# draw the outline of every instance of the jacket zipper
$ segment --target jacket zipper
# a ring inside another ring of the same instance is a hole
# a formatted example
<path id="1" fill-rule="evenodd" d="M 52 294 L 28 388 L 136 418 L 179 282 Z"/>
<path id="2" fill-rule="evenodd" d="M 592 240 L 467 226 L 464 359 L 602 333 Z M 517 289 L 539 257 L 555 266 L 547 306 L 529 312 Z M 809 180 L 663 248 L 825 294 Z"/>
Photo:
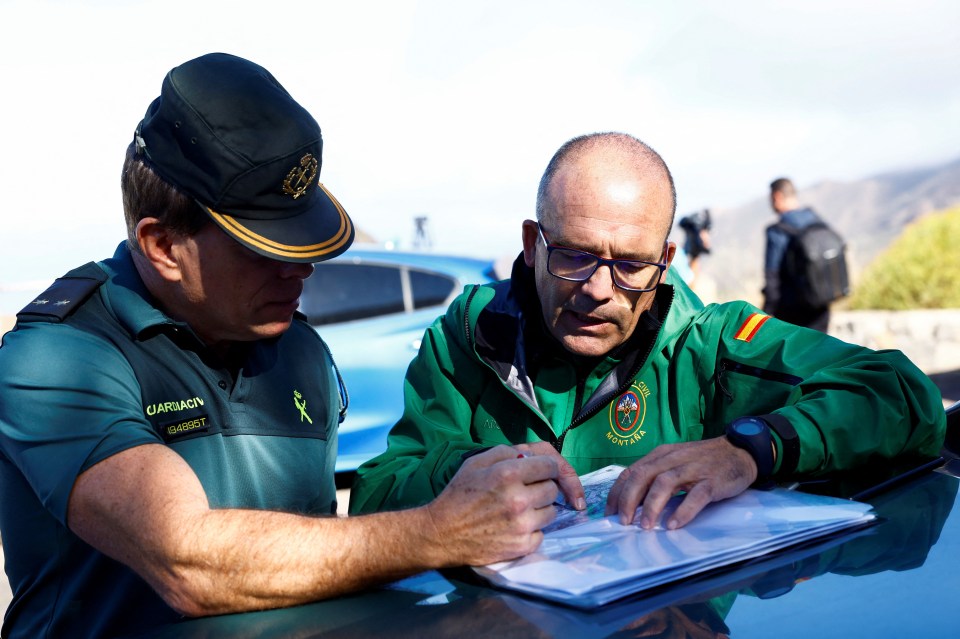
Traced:
<path id="1" fill-rule="evenodd" d="M 467 299 L 464 309 L 464 325 L 467 344 L 472 345 L 472 339 L 469 321 L 469 314 L 471 302 L 478 291 L 480 287 L 474 287 Z"/>
<path id="2" fill-rule="evenodd" d="M 583 399 L 583 395 L 585 388 L 585 379 L 578 376 L 576 389 L 574 410 L 575 414 L 580 412 Z M 557 439 L 551 443 L 559 454 L 561 451 L 563 442 L 567 432 L 572 428 L 576 420 L 573 421 L 560 435 Z M 598 405 L 601 407 L 606 403 L 602 403 Z"/>
<path id="3" fill-rule="evenodd" d="M 674 291 L 671 295 L 666 311 L 663 315 L 664 320 L 654 337 L 651 341 L 644 356 L 640 358 L 634 368 L 619 387 L 609 394 L 601 401 L 596 403 L 592 409 L 583 414 L 577 416 L 552 444 L 559 454 L 561 453 L 564 440 L 569 431 L 581 425 L 595 415 L 607 405 L 609 400 L 625 391 L 630 385 L 651 354 L 658 340 L 660 333 L 663 329 L 670 309 L 676 293 Z"/>

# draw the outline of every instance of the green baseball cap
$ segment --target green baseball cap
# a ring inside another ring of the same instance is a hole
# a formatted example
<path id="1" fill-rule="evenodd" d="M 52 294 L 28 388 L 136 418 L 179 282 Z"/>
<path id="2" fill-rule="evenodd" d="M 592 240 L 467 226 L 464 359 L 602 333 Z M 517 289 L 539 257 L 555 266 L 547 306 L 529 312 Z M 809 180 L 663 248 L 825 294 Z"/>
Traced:
<path id="1" fill-rule="evenodd" d="M 163 81 L 160 96 L 151 103 L 135 134 L 137 154 L 143 154 L 152 168 L 163 178 L 194 199 L 224 231 L 251 250 L 274 259 L 291 262 L 319 262 L 342 254 L 354 240 L 354 224 L 336 198 L 319 181 L 323 144 L 320 128 L 314 118 L 300 106 L 267 70 L 247 60 L 225 53 L 210 53 L 171 69 Z"/>

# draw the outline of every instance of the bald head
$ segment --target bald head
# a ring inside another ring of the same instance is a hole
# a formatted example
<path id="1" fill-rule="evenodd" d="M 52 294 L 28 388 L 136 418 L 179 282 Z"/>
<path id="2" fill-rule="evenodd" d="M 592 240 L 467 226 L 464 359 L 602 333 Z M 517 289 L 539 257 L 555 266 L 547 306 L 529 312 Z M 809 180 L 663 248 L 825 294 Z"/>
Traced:
<path id="1" fill-rule="evenodd" d="M 648 145 L 629 134 L 614 132 L 604 132 L 584 135 L 571 139 L 558 149 L 550 161 L 541 179 L 537 193 L 536 212 L 538 221 L 549 221 L 556 208 L 550 203 L 557 198 L 563 186 L 570 186 L 572 180 L 585 179 L 591 182 L 607 182 L 612 189 L 624 189 L 629 182 L 644 181 L 650 189 L 662 190 L 662 196 L 669 199 L 668 207 L 669 215 L 664 217 L 661 211 L 654 220 L 649 220 L 662 234 L 664 240 L 672 227 L 676 208 L 676 191 L 671 173 L 660 155 Z"/>
<path id="2" fill-rule="evenodd" d="M 611 352 L 631 337 L 642 314 L 651 308 L 664 273 L 673 259 L 675 246 L 667 240 L 676 207 L 672 177 L 661 157 L 648 146 L 629 135 L 618 133 L 597 133 L 573 139 L 560 148 L 550 162 L 539 186 L 537 202 L 537 221 L 527 220 L 523 223 L 524 262 L 532 268 L 545 325 L 553 337 L 570 352 L 587 357 L 599 357 Z M 551 266 L 578 252 L 580 261 L 598 258 L 605 261 L 583 279 L 555 275 Z M 632 269 L 645 268 L 647 280 L 636 286 L 625 288 L 610 260 L 633 263 Z"/>

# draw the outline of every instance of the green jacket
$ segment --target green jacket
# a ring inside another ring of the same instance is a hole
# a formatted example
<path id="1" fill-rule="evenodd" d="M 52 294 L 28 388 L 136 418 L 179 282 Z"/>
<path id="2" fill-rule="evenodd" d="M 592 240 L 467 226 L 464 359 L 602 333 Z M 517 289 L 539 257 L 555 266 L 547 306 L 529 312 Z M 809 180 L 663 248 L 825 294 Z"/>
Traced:
<path id="1" fill-rule="evenodd" d="M 771 424 L 777 449 L 777 480 L 849 468 L 909 452 L 932 457 L 939 453 L 945 432 L 945 417 L 938 388 L 899 351 L 874 351 L 769 317 L 745 302 L 704 305 L 679 278 L 659 286 L 653 307 L 642 316 L 631 340 L 601 360 L 579 361 L 556 342 L 544 328 L 531 270 L 518 259 L 511 280 L 467 288 L 427 330 L 420 350 L 405 376 L 405 412 L 390 433 L 387 451 L 361 466 L 351 494 L 350 512 L 366 512 L 424 504 L 439 494 L 460 467 L 464 453 L 501 444 L 548 441 L 582 474 L 612 464 L 629 465 L 661 444 L 701 440 L 722 435 L 727 422 L 745 415 L 763 416 Z"/>

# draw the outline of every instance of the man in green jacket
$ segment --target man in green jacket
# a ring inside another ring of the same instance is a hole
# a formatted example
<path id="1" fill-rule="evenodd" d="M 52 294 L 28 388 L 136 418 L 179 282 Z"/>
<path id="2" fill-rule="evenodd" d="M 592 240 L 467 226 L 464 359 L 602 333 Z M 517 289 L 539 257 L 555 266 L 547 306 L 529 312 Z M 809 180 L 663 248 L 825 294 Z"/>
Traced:
<path id="1" fill-rule="evenodd" d="M 405 379 L 405 411 L 391 432 L 387 451 L 360 467 L 351 498 L 351 512 L 363 512 L 422 504 L 435 497 L 472 453 L 499 444 L 511 444 L 527 454 L 563 456 L 567 475 L 582 474 L 612 464 L 627 466 L 611 490 L 605 510 L 627 524 L 642 503 L 641 526 L 656 526 L 669 498 L 681 490 L 687 495 L 662 525 L 673 528 L 686 524 L 708 503 L 735 496 L 751 486 L 850 468 L 904 454 L 936 456 L 943 442 L 945 419 L 938 390 L 900 351 L 876 352 L 771 318 L 745 302 L 705 305 L 677 278 L 665 277 L 676 247 L 667 240 L 677 203 L 672 176 L 659 154 L 629 134 L 603 133 L 574 138 L 557 151 L 540 181 L 536 218 L 522 225 L 523 250 L 508 281 L 468 288 L 429 329 Z M 568 502 L 582 509 L 582 487 L 562 489 Z"/>

